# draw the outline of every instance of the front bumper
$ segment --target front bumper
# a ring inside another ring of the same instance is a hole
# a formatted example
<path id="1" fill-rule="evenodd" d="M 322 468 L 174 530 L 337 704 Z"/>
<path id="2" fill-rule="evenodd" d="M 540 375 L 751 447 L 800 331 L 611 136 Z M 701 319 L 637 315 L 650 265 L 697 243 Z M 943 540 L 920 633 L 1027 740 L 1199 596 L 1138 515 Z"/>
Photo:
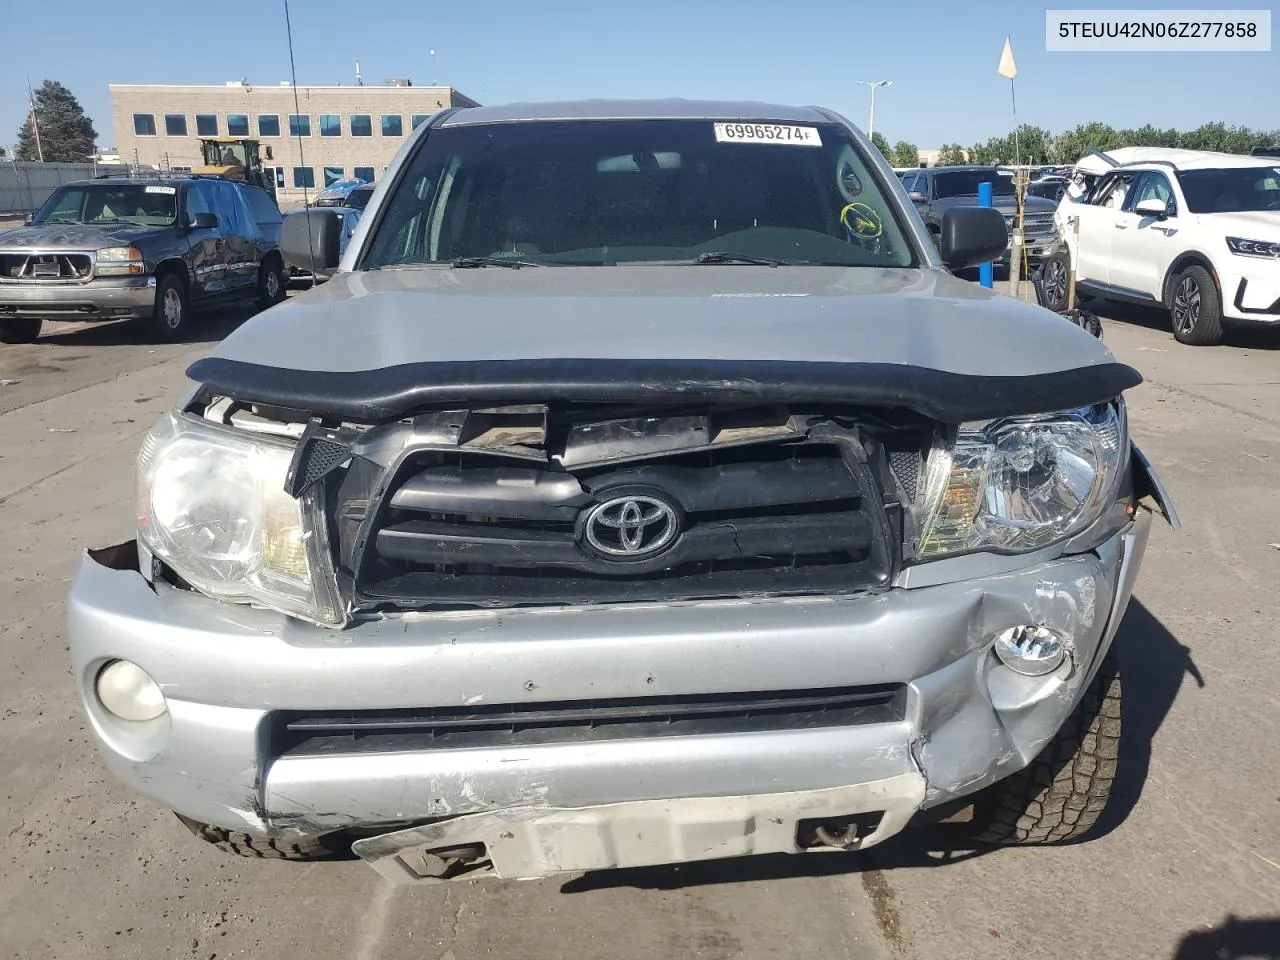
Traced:
<path id="1" fill-rule="evenodd" d="M 146 580 L 115 551 L 110 565 L 86 556 L 68 601 L 73 673 L 108 768 L 134 788 L 192 819 L 257 834 L 298 838 L 346 829 L 391 835 L 358 842 L 356 850 L 393 878 L 414 873 L 397 851 L 479 841 L 493 848 L 494 868 L 514 876 L 774 851 L 796 852 L 799 821 L 815 817 L 877 814 L 879 822 L 856 843 L 866 847 L 898 832 L 916 811 L 967 795 L 1028 765 L 1071 713 L 1108 647 L 1127 603 L 1146 543 L 1150 517 L 1142 511 L 1124 532 L 1093 551 L 990 576 L 849 599 L 786 599 L 408 615 L 364 622 L 335 634 L 268 611 L 222 603 Z M 272 746 L 276 711 L 326 711 L 549 702 L 823 688 L 868 684 L 905 684 L 905 707 L 895 721 L 691 736 L 604 739 L 392 752 L 361 750 L 292 754 Z M 1027 622 L 1046 624 L 1073 637 L 1075 657 L 1048 678 L 1019 677 L 996 660 L 989 645 L 995 632 Z M 143 725 L 118 721 L 102 709 L 92 688 L 101 666 L 117 657 L 134 661 L 161 685 L 170 711 Z M 558 847 L 545 841 L 551 834 L 578 838 Z"/>
<path id="2" fill-rule="evenodd" d="M 57 320 L 110 320 L 152 317 L 154 311 L 156 282 L 153 276 L 139 277 L 97 278 L 84 282 L 0 282 L 0 317 L 24 317 Z"/>
<path id="3" fill-rule="evenodd" d="M 1222 293 L 1222 316 L 1236 320 L 1269 323 L 1280 323 L 1280 261 L 1251 260 L 1247 258 L 1232 256 L 1226 270 L 1218 275 Z"/>

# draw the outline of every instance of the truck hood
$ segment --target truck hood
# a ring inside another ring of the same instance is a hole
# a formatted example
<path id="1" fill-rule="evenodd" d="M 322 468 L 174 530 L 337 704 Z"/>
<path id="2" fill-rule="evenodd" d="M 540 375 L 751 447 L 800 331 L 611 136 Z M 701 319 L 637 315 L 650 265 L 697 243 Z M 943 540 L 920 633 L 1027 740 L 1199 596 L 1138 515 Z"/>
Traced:
<path id="1" fill-rule="evenodd" d="M 425 405 L 565 399 L 649 400 L 664 396 L 741 401 L 835 401 L 905 406 L 945 421 L 1050 410 L 1108 399 L 1142 381 L 1136 371 L 1117 363 L 1100 341 L 1050 311 L 1013 300 L 934 269 L 627 265 L 623 266 L 455 269 L 437 266 L 340 273 L 323 286 L 251 319 L 188 370 L 189 377 L 221 394 L 367 421 L 385 419 Z"/>
<path id="2" fill-rule="evenodd" d="M 113 246 L 126 246 L 136 243 L 145 237 L 173 228 L 150 226 L 72 224 L 48 224 L 27 226 L 0 233 L 0 249 L 14 250 L 52 248 L 90 251 Z"/>
<path id="3" fill-rule="evenodd" d="M 938 214 L 957 207 L 969 207 L 977 205 L 977 198 L 973 196 L 940 198 L 933 203 L 933 210 Z M 1058 202 L 1035 196 L 1028 195 L 1023 198 L 1023 209 L 1028 213 L 1052 213 L 1056 208 Z M 1016 214 L 1017 204 L 1016 198 L 1012 196 L 995 196 L 993 200 L 993 207 L 1008 215 Z"/>

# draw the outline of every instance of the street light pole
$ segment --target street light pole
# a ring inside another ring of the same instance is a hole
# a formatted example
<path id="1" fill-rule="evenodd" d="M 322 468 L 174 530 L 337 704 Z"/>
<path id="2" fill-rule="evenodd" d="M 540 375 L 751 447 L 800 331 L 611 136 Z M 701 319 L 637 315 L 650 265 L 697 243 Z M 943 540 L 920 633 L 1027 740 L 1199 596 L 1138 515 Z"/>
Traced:
<path id="1" fill-rule="evenodd" d="M 857 81 L 856 84 L 868 87 L 870 91 L 870 113 L 867 134 L 869 139 L 874 133 L 875 96 L 877 88 L 892 85 L 893 80 L 880 80 L 878 81 Z"/>

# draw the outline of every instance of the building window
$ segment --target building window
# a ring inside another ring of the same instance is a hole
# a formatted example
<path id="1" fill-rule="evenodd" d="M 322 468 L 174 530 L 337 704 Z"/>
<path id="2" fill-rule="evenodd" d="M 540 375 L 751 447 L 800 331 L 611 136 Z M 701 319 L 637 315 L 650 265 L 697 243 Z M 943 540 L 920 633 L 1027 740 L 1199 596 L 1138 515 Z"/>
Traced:
<path id="1" fill-rule="evenodd" d="M 264 137 L 276 137 L 280 136 L 279 115 L 258 115 L 258 122 L 259 136 Z"/>
<path id="2" fill-rule="evenodd" d="M 156 136 L 156 128 L 155 119 L 153 114 L 134 114 L 133 118 L 135 134 L 139 136 Z"/>
<path id="3" fill-rule="evenodd" d="M 403 137 L 402 118 L 400 115 L 384 115 L 381 116 L 381 128 L 382 136 L 387 137 Z"/>
<path id="4" fill-rule="evenodd" d="M 321 137 L 340 137 L 342 134 L 340 115 L 332 114 L 322 114 L 319 118 L 319 128 Z"/>
<path id="5" fill-rule="evenodd" d="M 188 131 L 186 117 L 180 114 L 166 114 L 164 118 L 166 134 L 168 136 L 187 136 Z"/>
<path id="6" fill-rule="evenodd" d="M 372 120 L 371 115 L 352 115 L 350 118 L 350 129 L 352 137 L 372 137 Z"/>
<path id="7" fill-rule="evenodd" d="M 284 188 L 285 184 L 285 172 L 283 167 L 274 168 L 275 181 L 278 188 Z"/>
<path id="8" fill-rule="evenodd" d="M 358 166 L 353 168 L 353 174 L 354 178 L 362 180 L 368 183 L 372 183 L 375 178 L 375 168 L 371 166 Z"/>
<path id="9" fill-rule="evenodd" d="M 219 127 L 217 115 L 196 115 L 196 128 L 197 136 L 204 137 L 219 136 Z"/>
<path id="10" fill-rule="evenodd" d="M 248 115 L 242 114 L 229 114 L 227 117 L 227 125 L 228 135 L 239 137 L 249 137 L 249 122 Z"/>
<path id="11" fill-rule="evenodd" d="M 416 129 L 420 125 L 430 119 L 430 115 L 412 115 L 411 120 L 411 125 L 412 129 Z"/>
<path id="12" fill-rule="evenodd" d="M 293 167 L 293 184 L 295 188 L 314 188 L 315 184 L 314 168 L 310 167 Z"/>
<path id="13" fill-rule="evenodd" d="M 340 180 L 343 179 L 345 172 L 343 166 L 327 166 L 323 168 L 324 186 L 327 187 Z"/>
<path id="14" fill-rule="evenodd" d="M 288 123 L 289 127 L 289 133 L 291 137 L 307 137 L 311 136 L 311 124 L 309 115 L 289 115 Z"/>

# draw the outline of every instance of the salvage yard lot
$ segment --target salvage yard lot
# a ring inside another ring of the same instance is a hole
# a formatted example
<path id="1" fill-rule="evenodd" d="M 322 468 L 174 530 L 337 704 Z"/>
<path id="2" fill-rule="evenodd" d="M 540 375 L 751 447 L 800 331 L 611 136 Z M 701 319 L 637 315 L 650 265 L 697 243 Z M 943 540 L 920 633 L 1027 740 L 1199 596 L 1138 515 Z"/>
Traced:
<path id="1" fill-rule="evenodd" d="M 1137 593 L 1120 636 L 1126 707 L 1120 782 L 1097 839 L 1061 849 L 977 851 L 952 848 L 945 828 L 902 836 L 861 857 L 834 855 L 727 862 L 511 884 L 485 883 L 416 889 L 390 888 L 362 863 L 285 864 L 231 859 L 193 839 L 173 818 L 109 779 L 94 754 L 67 675 L 62 601 L 82 548 L 121 540 L 131 534 L 132 460 L 146 428 L 185 390 L 184 368 L 249 314 L 231 309 L 206 320 L 191 343 L 159 347 L 128 326 L 50 325 L 37 345 L 0 347 L 0 577 L 0 697 L 4 705 L 0 758 L 0 958 L 97 958 L 334 957 L 387 960 L 447 957 L 631 957 L 1116 958 L 1248 956 L 1247 943 L 1280 945 L 1280 713 L 1275 685 L 1280 681 L 1280 494 L 1280 331 L 1234 335 L 1224 347 L 1193 349 L 1175 343 L 1156 313 L 1106 313 L 1106 343 L 1148 378 L 1129 398 L 1133 432 L 1169 487 L 1185 523 L 1181 532 L 1155 526 Z"/>

